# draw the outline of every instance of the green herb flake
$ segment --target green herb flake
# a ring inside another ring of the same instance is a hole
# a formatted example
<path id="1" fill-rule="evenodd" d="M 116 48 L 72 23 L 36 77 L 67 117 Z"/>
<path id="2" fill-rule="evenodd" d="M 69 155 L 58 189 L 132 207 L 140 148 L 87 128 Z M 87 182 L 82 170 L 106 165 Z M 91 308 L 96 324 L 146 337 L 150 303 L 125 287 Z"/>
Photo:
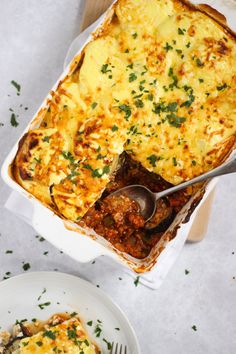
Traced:
<path id="1" fill-rule="evenodd" d="M 113 125 L 111 129 L 113 132 L 117 131 L 119 128 L 115 125 Z"/>
<path id="2" fill-rule="evenodd" d="M 11 116 L 10 122 L 13 127 L 17 127 L 19 124 L 16 119 L 16 117 L 15 113 L 12 113 Z"/>
<path id="3" fill-rule="evenodd" d="M 221 91 L 225 90 L 228 86 L 225 82 L 224 84 L 217 86 L 217 90 L 220 91 Z"/>
<path id="4" fill-rule="evenodd" d="M 45 142 L 49 143 L 50 139 L 50 137 L 49 136 L 45 136 L 44 138 L 43 136 L 43 140 L 42 138 L 43 142 Z"/>
<path id="5" fill-rule="evenodd" d="M 31 268 L 30 263 L 24 263 L 22 267 L 24 271 L 27 271 Z"/>
<path id="6" fill-rule="evenodd" d="M 197 329 L 196 325 L 193 325 L 192 328 L 194 331 L 197 331 Z"/>
<path id="7" fill-rule="evenodd" d="M 204 65 L 204 64 L 199 57 L 198 59 L 197 57 L 196 62 L 197 66 L 199 67 L 203 67 Z"/>
<path id="8" fill-rule="evenodd" d="M 144 106 L 144 104 L 142 100 L 138 99 L 136 101 L 135 99 L 135 103 L 134 101 L 136 107 L 139 108 L 145 107 Z"/>
<path id="9" fill-rule="evenodd" d="M 187 48 L 190 48 L 191 44 L 191 42 L 188 42 L 186 45 Z"/>
<path id="10" fill-rule="evenodd" d="M 191 272 L 189 270 L 185 269 L 185 275 L 187 275 Z"/>
<path id="11" fill-rule="evenodd" d="M 135 40 L 137 38 L 138 34 L 136 32 L 132 34 L 132 36 Z"/>
<path id="12" fill-rule="evenodd" d="M 191 160 L 193 161 L 191 162 L 193 166 L 196 166 L 196 161 L 195 160 Z"/>
<path id="13" fill-rule="evenodd" d="M 174 49 L 173 48 L 167 41 L 166 44 L 164 48 L 166 51 L 167 52 L 170 50 Z"/>
<path id="14" fill-rule="evenodd" d="M 199 79 L 199 83 L 203 83 L 204 81 L 204 79 L 200 78 Z"/>
<path id="15" fill-rule="evenodd" d="M 56 338 L 56 332 L 50 331 L 52 330 L 48 330 L 43 333 L 43 337 L 47 337 L 53 340 L 57 339 Z"/>
<path id="16" fill-rule="evenodd" d="M 129 82 L 132 82 L 136 80 L 137 79 L 137 75 L 134 73 L 130 73 L 129 78 Z"/>
<path id="17" fill-rule="evenodd" d="M 90 321 L 88 321 L 87 324 L 88 326 L 92 326 L 93 322 L 92 320 Z"/>
<path id="18" fill-rule="evenodd" d="M 42 341 L 37 341 L 36 343 L 40 348 L 43 344 Z"/>
<path id="19" fill-rule="evenodd" d="M 135 280 L 134 279 L 134 283 L 135 287 L 137 287 L 139 283 L 140 277 L 141 276 L 137 276 Z"/>
<path id="20" fill-rule="evenodd" d="M 94 109 L 95 109 L 98 104 L 97 102 L 94 102 L 91 104 L 91 108 Z"/>
<path id="21" fill-rule="evenodd" d="M 117 107 L 121 110 L 119 111 L 121 111 L 125 113 L 125 119 L 128 120 L 131 115 L 131 110 L 130 106 L 129 106 L 125 104 L 122 104 Z"/>
<path id="22" fill-rule="evenodd" d="M 4 253 L 8 254 L 12 254 L 14 252 L 11 250 L 6 250 L 6 252 Z"/>
<path id="23" fill-rule="evenodd" d="M 17 94 L 19 95 L 21 88 L 20 84 L 19 84 L 14 80 L 12 80 L 11 83 L 16 89 L 17 90 Z"/>
<path id="24" fill-rule="evenodd" d="M 171 125 L 177 128 L 180 128 L 182 124 L 183 123 L 187 120 L 186 119 L 185 117 L 180 117 L 173 113 L 169 114 L 166 117 L 170 125 Z"/>
<path id="25" fill-rule="evenodd" d="M 173 160 L 173 165 L 176 166 L 177 166 L 177 162 L 176 157 L 173 157 L 172 162 Z"/>
<path id="26" fill-rule="evenodd" d="M 101 70 L 102 73 L 104 74 L 112 71 L 110 70 L 112 69 L 107 68 L 109 67 L 109 64 L 103 64 Z"/>
<path id="27" fill-rule="evenodd" d="M 104 338 L 103 337 L 103 341 L 107 344 L 107 349 L 110 350 L 112 349 L 112 344 L 109 342 Z"/>
<path id="28" fill-rule="evenodd" d="M 178 34 L 180 35 L 184 35 L 186 31 L 186 29 L 182 28 L 184 29 L 178 28 Z"/>
<path id="29" fill-rule="evenodd" d="M 46 307 L 51 305 L 51 302 L 44 302 L 46 303 L 39 304 L 38 307 L 42 310 Z"/>

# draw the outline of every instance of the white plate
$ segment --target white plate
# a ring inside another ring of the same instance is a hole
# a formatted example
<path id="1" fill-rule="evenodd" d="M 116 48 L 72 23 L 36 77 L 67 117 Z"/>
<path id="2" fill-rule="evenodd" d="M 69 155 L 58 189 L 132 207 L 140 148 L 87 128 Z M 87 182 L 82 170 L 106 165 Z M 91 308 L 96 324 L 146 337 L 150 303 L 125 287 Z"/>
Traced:
<path id="1" fill-rule="evenodd" d="M 86 281 L 77 277 L 62 273 L 54 272 L 32 272 L 11 278 L 0 283 L 0 322 L 1 330 L 10 329 L 16 320 L 29 319 L 36 318 L 42 320 L 46 320 L 53 314 L 67 311 L 70 313 L 76 311 L 79 315 L 92 339 L 99 345 L 103 353 L 109 353 L 107 346 L 103 338 L 110 342 L 114 341 L 128 346 L 128 354 L 141 354 L 136 336 L 127 318 L 117 305 L 98 288 Z M 100 338 L 96 338 L 93 331 L 98 320 L 102 321 L 102 332 Z M 39 305 L 50 301 L 50 305 L 41 310 Z M 87 321 L 94 321 L 91 327 L 87 325 Z M 42 294 L 45 288 L 46 292 Z M 37 300 L 41 294 L 41 298 Z M 114 329 L 119 328 L 119 330 Z"/>

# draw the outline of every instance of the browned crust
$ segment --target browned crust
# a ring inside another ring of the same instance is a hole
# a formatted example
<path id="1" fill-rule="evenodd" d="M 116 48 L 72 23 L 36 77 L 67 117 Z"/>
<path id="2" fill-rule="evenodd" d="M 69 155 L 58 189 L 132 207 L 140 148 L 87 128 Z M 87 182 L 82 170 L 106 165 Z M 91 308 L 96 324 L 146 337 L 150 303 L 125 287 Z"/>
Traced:
<path id="1" fill-rule="evenodd" d="M 135 272 L 142 273 L 151 270 L 156 263 L 159 255 L 164 249 L 166 244 L 175 237 L 182 223 L 187 223 L 189 220 L 192 214 L 200 202 L 205 192 L 205 187 L 194 199 L 185 217 L 171 231 L 168 231 L 163 235 L 160 246 L 155 251 L 155 256 L 151 262 L 148 265 L 134 266 L 132 261 L 129 259 L 132 258 L 116 249 L 111 245 L 108 246 L 122 259 L 126 261 Z M 224 15 L 209 5 L 205 4 L 194 5 L 189 0 L 173 0 L 177 5 L 181 4 L 187 7 L 191 10 L 201 12 L 210 18 L 223 28 L 227 34 L 231 36 L 236 43 L 236 33 L 228 26 L 227 21 Z M 92 34 L 93 39 L 101 37 L 106 34 L 109 24 L 113 21 L 115 14 L 115 10 L 120 0 L 116 0 L 109 10 L 103 22 Z M 82 65 L 86 48 L 89 42 L 76 57 L 72 61 L 67 75 L 57 85 L 56 89 L 58 89 L 66 78 L 80 69 Z M 19 185 L 20 183 L 18 167 L 16 165 L 16 159 L 21 150 L 22 146 L 27 135 L 27 132 L 19 142 L 16 155 L 12 163 L 9 168 L 9 174 Z M 38 124 L 51 102 L 50 98 L 46 102 L 46 107 L 42 108 L 37 115 L 32 121 L 30 127 L 31 130 Z M 41 203 L 58 215 L 61 219 L 65 221 L 65 227 L 74 231 L 79 231 L 71 225 L 66 224 L 67 220 L 55 209 L 52 208 L 41 201 Z M 231 147 L 220 163 L 221 163 L 228 157 L 231 152 L 231 149 L 235 148 L 236 144 L 236 137 L 234 135 Z M 91 238 L 95 239 L 95 235 L 90 235 Z M 29 194 L 30 198 L 35 196 Z M 145 261 L 145 259 L 141 261 Z"/>

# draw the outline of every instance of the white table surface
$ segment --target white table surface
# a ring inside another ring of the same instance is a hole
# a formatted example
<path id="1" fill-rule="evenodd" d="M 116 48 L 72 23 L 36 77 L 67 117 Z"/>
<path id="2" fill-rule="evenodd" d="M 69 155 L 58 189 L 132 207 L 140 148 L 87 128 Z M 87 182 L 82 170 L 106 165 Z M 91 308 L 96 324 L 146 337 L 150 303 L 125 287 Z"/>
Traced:
<path id="1" fill-rule="evenodd" d="M 236 262 L 236 189 L 235 176 L 222 177 L 218 186 L 208 232 L 204 241 L 198 244 L 187 244 L 178 260 L 160 290 L 153 291 L 141 286 L 135 287 L 131 278 L 112 266 L 103 273 L 101 264 L 78 264 L 45 241 L 39 242 L 35 232 L 32 228 L 2 207 L 10 191 L 0 180 L 0 280 L 8 270 L 13 276 L 24 272 L 22 268 L 23 262 L 30 262 L 31 268 L 27 271 L 48 270 L 57 270 L 80 276 L 100 286 L 119 304 L 128 316 L 136 331 L 139 338 L 143 354 L 232 354 L 236 352 Z M 79 0 L 0 0 L 0 122 L 5 124 L 0 129 L 0 164 L 61 72 L 66 51 L 73 38 L 78 34 L 81 15 L 81 5 Z M 10 107 L 19 114 L 18 120 L 20 124 L 16 129 L 10 125 Z M 11 79 L 21 83 L 21 95 L 17 97 L 15 88 L 10 84 Z M 6 254 L 6 250 L 13 250 L 13 254 Z M 26 112 L 19 104 L 29 108 Z M 197 326 L 197 332 L 192 329 L 193 325 Z M 185 275 L 185 269 L 189 270 L 189 274 Z"/>

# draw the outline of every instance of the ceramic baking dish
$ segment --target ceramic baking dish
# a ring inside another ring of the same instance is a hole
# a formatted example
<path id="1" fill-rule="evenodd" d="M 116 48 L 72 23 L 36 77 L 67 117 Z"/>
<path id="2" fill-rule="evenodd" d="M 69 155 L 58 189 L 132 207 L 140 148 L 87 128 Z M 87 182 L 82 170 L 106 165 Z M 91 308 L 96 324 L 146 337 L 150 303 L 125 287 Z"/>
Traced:
<path id="1" fill-rule="evenodd" d="M 100 236 L 90 230 L 84 229 L 73 223 L 62 219 L 47 208 L 15 182 L 11 172 L 11 164 L 14 159 L 18 149 L 18 143 L 25 133 L 30 129 L 37 127 L 40 122 L 41 114 L 48 107 L 49 94 L 46 98 L 30 123 L 7 157 L 2 167 L 2 176 L 5 182 L 14 190 L 19 192 L 33 203 L 35 210 L 33 221 L 34 228 L 49 240 L 53 244 L 57 247 L 63 250 L 72 257 L 81 262 L 87 262 L 101 255 L 107 255 L 124 264 L 135 272 L 140 273 L 150 271 L 158 262 L 158 258 L 163 251 L 168 245 L 172 239 L 184 233 L 187 234 L 191 227 L 196 211 L 201 205 L 215 186 L 215 181 L 212 181 L 202 187 L 188 202 L 177 216 L 174 221 L 153 249 L 148 257 L 140 260 L 132 257 L 115 249 L 110 243 Z M 72 66 L 76 64 L 72 59 L 72 62 L 66 69 L 60 77 L 52 89 L 52 91 L 56 89 L 59 83 L 71 70 Z M 109 21 L 113 14 L 112 7 L 107 11 L 105 21 Z M 84 47 L 92 38 L 92 35 L 83 44 Z M 210 10 L 211 17 L 215 13 Z M 103 18 L 101 18 L 99 25 L 103 22 Z M 207 7 L 204 11 L 210 11 Z M 84 48 L 82 46 L 78 53 Z M 99 27 L 95 31 L 99 31 Z"/>

